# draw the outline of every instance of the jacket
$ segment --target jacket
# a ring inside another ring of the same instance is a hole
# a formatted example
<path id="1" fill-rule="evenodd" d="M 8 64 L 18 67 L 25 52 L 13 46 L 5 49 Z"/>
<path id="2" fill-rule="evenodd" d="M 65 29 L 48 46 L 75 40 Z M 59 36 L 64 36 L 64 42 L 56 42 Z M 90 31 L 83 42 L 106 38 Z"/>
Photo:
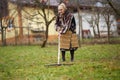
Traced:
<path id="1" fill-rule="evenodd" d="M 76 26 L 75 19 L 73 15 L 74 14 L 72 14 L 67 11 L 65 11 L 65 14 L 64 12 L 63 17 L 60 17 L 60 15 L 58 15 L 56 21 L 55 26 L 56 32 L 59 28 L 60 30 L 61 35 L 62 33 L 66 33 L 67 30 L 69 30 L 73 32 L 74 33 L 76 33 Z"/>

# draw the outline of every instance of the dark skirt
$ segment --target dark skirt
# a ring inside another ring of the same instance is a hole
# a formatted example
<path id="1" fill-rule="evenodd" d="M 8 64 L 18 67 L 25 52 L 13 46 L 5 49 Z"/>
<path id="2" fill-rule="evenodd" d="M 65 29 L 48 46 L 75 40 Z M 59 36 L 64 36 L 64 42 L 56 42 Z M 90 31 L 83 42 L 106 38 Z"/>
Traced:
<path id="1" fill-rule="evenodd" d="M 75 50 L 79 47 L 78 43 L 78 39 L 76 33 L 73 33 L 70 31 L 65 32 L 67 33 L 61 34 L 60 39 L 60 50 L 62 51 L 71 50 Z"/>

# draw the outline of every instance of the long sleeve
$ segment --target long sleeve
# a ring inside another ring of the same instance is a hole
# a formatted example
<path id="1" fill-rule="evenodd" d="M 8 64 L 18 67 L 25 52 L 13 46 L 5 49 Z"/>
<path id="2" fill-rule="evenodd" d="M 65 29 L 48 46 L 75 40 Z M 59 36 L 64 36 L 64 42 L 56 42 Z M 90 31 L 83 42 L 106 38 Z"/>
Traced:
<path id="1" fill-rule="evenodd" d="M 58 16 L 57 16 L 55 24 L 55 29 L 57 32 L 57 29 L 61 26 L 61 22 Z"/>

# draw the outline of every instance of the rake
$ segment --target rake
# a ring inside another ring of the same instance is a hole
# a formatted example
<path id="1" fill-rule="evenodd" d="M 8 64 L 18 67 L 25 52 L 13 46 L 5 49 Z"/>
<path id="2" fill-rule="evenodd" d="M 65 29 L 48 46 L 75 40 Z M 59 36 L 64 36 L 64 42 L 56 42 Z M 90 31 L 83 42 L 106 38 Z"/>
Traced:
<path id="1" fill-rule="evenodd" d="M 61 34 L 59 32 L 58 37 L 58 58 L 56 59 L 58 59 L 57 63 L 53 64 L 48 64 L 44 66 L 50 67 L 48 66 L 56 66 L 69 65 L 74 65 L 72 64 L 61 64 L 60 61 L 60 36 Z"/>

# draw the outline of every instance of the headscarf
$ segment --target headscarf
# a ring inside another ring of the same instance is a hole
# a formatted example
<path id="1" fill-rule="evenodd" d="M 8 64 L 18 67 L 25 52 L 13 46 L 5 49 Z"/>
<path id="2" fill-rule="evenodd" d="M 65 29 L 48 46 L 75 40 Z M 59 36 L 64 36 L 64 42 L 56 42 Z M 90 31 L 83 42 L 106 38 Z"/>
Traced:
<path id="1" fill-rule="evenodd" d="M 65 9 L 63 10 L 67 10 L 67 8 L 65 4 L 64 3 L 60 3 L 62 4 L 58 5 L 58 9 L 60 7 L 62 7 Z"/>

